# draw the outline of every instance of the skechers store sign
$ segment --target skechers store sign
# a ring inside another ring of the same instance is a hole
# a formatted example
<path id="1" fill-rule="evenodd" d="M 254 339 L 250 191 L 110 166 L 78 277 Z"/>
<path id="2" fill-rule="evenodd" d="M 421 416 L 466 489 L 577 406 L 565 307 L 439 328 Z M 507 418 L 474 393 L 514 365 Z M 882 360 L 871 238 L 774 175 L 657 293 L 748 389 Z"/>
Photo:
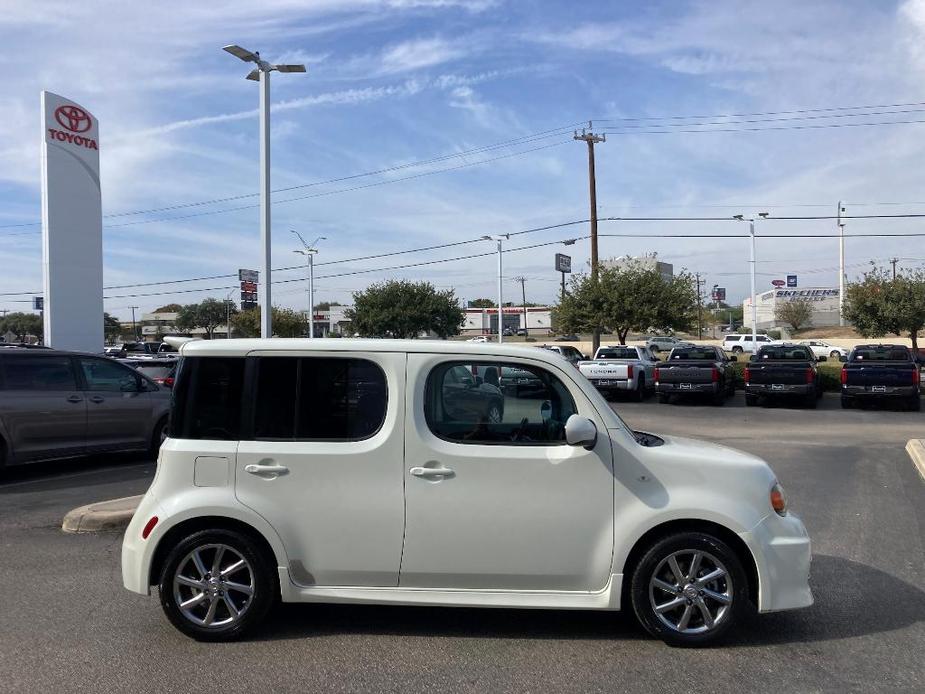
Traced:
<path id="1" fill-rule="evenodd" d="M 784 289 L 767 292 L 761 296 L 761 300 L 779 299 L 792 300 L 797 299 L 811 301 L 823 301 L 827 299 L 837 298 L 840 290 L 836 289 L 813 289 L 791 290 Z"/>

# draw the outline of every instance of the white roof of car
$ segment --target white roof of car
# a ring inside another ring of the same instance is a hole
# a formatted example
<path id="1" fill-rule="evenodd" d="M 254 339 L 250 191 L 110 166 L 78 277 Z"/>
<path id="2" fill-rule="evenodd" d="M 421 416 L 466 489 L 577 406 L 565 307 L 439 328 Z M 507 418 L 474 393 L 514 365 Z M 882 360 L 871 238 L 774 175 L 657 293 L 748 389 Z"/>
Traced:
<path id="1" fill-rule="evenodd" d="M 250 353 L 275 351 L 284 352 L 342 352 L 346 353 L 379 352 L 455 354 L 476 357 L 524 357 L 561 365 L 561 356 L 556 352 L 538 349 L 533 345 L 512 345 L 491 343 L 476 343 L 465 341 L 427 340 L 359 339 L 353 338 L 272 338 L 268 339 L 255 338 L 247 339 L 198 340 L 184 343 L 180 350 L 183 356 L 244 356 Z"/>

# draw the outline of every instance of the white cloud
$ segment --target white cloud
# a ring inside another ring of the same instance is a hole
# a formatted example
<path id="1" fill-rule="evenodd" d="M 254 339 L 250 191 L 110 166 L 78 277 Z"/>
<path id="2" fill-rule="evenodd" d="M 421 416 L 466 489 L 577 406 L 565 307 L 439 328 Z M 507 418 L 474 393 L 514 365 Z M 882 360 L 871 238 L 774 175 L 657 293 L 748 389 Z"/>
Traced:
<path id="1" fill-rule="evenodd" d="M 431 38 L 410 40 L 390 46 L 384 49 L 379 59 L 379 72 L 383 74 L 391 74 L 416 70 L 431 67 L 455 60 L 466 55 L 466 50 L 460 43 L 447 41 L 441 38 Z"/>

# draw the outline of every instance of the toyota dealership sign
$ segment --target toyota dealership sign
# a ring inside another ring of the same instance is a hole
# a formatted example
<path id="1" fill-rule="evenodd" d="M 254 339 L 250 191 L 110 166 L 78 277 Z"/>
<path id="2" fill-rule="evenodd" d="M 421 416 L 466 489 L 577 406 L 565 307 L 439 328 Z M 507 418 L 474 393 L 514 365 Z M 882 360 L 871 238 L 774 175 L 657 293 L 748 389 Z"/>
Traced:
<path id="1" fill-rule="evenodd" d="M 41 153 L 42 189 L 44 308 L 44 339 L 46 344 L 57 348 L 97 352 L 103 347 L 102 237 L 101 195 L 99 165 L 99 123 L 90 111 L 69 99 L 46 91 L 41 94 L 43 144 Z"/>

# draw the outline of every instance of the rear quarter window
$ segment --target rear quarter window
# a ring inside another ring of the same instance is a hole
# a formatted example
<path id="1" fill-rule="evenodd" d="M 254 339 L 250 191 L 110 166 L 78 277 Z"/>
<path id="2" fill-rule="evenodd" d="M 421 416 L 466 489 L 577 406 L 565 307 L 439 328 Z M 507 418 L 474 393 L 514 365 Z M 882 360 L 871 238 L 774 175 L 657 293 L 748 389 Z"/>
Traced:
<path id="1" fill-rule="evenodd" d="M 240 440 L 241 418 L 245 363 L 244 357 L 186 357 L 181 360 L 176 385 L 172 392 L 173 402 L 170 425 L 170 436 L 174 438 L 198 440 Z"/>

